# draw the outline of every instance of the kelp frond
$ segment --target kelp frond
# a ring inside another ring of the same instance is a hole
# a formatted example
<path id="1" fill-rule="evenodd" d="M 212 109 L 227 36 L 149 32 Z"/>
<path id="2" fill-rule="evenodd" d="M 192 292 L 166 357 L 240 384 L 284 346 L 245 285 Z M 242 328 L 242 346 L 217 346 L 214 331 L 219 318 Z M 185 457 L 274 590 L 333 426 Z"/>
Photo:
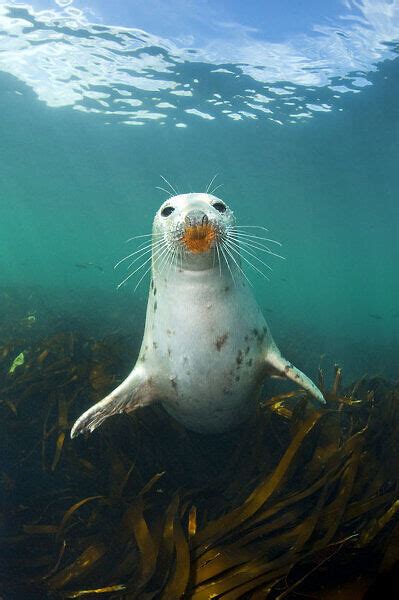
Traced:
<path id="1" fill-rule="evenodd" d="M 399 559 L 399 388 L 380 380 L 362 380 L 345 390 L 340 367 L 335 367 L 332 389 L 326 389 L 323 372 L 318 379 L 327 401 L 326 409 L 314 410 L 301 390 L 263 400 L 256 418 L 239 435 L 201 436 L 187 432 L 161 411 L 150 409 L 109 422 L 98 435 L 72 443 L 66 434 L 74 417 L 88 400 L 95 401 L 112 387 L 120 347 L 106 340 L 96 342 L 71 333 L 45 339 L 35 348 L 24 347 L 25 362 L 10 372 L 10 356 L 18 355 L 19 344 L 0 350 L 0 366 L 5 382 L 0 392 L 2 454 L 10 459 L 0 474 L 5 498 L 1 509 L 3 525 L 0 592 L 14 590 L 30 598 L 174 599 L 185 598 L 193 600 L 287 598 L 305 588 L 317 591 L 319 572 L 328 588 L 329 565 L 344 564 L 343 580 L 350 578 L 351 560 L 361 574 L 358 557 L 365 552 L 373 556 L 374 574 L 367 566 L 367 585 L 371 585 L 378 572 L 387 573 Z M 330 587 L 337 584 L 333 568 Z"/>

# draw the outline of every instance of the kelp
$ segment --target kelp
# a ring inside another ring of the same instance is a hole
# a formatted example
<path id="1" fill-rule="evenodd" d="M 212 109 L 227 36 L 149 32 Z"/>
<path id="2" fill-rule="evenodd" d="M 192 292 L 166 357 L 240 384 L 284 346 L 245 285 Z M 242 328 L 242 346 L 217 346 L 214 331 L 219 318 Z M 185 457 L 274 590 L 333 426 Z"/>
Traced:
<path id="1" fill-rule="evenodd" d="M 80 333 L 68 331 L 30 342 L 20 336 L 0 346 L 0 408 L 2 468 L 0 594 L 5 598 L 108 598 L 112 600 L 237 599 L 286 599 L 302 592 L 321 599 L 333 598 L 333 593 L 360 595 L 399 565 L 399 386 L 377 378 L 365 378 L 344 389 L 342 368 L 335 366 L 332 386 L 327 388 L 322 370 L 318 380 L 328 404 L 316 411 L 300 389 L 261 401 L 256 417 L 240 431 L 216 436 L 203 436 L 185 431 L 160 408 L 144 409 L 134 414 L 113 418 L 87 439 L 69 440 L 70 425 L 83 409 L 107 394 L 129 368 L 122 361 L 124 341 L 115 336 L 96 341 Z M 11 368 L 22 351 L 24 362 Z"/>

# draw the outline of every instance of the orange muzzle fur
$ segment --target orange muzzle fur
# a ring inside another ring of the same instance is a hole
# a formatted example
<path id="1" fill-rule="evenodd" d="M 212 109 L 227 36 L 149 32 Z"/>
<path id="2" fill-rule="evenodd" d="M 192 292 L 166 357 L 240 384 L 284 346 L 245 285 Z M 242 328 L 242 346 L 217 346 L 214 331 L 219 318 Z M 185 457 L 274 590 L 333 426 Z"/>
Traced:
<path id="1" fill-rule="evenodd" d="M 188 250 L 194 253 L 202 253 L 210 250 L 212 241 L 216 239 L 216 230 L 212 225 L 208 224 L 200 224 L 202 225 L 186 226 L 182 240 Z"/>

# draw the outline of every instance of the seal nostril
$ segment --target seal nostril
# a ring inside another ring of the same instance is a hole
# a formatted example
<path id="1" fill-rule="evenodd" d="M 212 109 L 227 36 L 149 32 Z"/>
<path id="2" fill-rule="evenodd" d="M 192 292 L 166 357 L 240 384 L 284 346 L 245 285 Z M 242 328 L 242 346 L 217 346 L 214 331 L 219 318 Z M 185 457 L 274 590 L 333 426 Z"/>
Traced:
<path id="1" fill-rule="evenodd" d="M 208 224 L 208 216 L 201 210 L 191 210 L 185 217 L 185 224 L 190 227 L 190 226 L 193 227 L 201 225 L 204 226 Z"/>

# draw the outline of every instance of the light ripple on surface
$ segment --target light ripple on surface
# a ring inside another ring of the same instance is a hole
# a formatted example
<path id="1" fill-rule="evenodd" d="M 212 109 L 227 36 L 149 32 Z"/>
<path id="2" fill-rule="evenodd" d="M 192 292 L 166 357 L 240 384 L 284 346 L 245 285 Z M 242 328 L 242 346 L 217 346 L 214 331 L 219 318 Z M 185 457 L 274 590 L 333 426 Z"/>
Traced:
<path id="1" fill-rule="evenodd" d="M 83 112 L 105 115 L 125 124 L 139 124 L 170 121 L 178 127 L 184 127 L 197 117 L 212 122 L 215 118 L 237 120 L 266 118 L 277 124 L 296 123 L 320 113 L 326 113 L 338 108 L 341 95 L 349 92 L 358 93 L 371 84 L 369 77 L 381 61 L 396 58 L 395 45 L 399 39 L 399 1 L 379 0 L 345 1 L 344 9 L 354 12 L 342 15 L 339 25 L 314 25 L 312 35 L 298 35 L 285 42 L 271 42 L 255 38 L 252 30 L 241 27 L 232 30 L 230 37 L 216 37 L 199 47 L 188 48 L 176 41 L 159 37 L 141 30 L 90 23 L 83 11 L 71 6 L 73 0 L 55 0 L 56 8 L 52 10 L 36 10 L 32 6 L 0 1 L 0 70 L 16 77 L 32 89 L 40 100 L 52 107 L 70 106 Z M 175 111 L 157 112 L 168 107 L 178 109 L 185 119 Z M 212 115 L 206 108 L 212 106 Z"/>

